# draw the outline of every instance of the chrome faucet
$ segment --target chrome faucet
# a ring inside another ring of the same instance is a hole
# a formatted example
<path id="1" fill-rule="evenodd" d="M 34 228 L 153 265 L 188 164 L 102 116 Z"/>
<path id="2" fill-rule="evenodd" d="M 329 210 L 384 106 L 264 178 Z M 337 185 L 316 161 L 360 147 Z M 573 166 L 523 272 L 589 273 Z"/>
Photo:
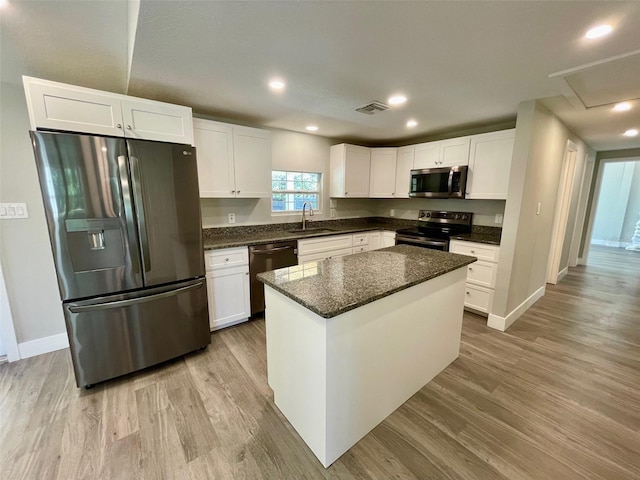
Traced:
<path id="1" fill-rule="evenodd" d="M 304 202 L 302 212 L 302 230 L 306 230 L 305 211 L 307 206 L 309 206 L 309 216 L 312 217 L 314 213 L 312 208 L 309 202 Z"/>

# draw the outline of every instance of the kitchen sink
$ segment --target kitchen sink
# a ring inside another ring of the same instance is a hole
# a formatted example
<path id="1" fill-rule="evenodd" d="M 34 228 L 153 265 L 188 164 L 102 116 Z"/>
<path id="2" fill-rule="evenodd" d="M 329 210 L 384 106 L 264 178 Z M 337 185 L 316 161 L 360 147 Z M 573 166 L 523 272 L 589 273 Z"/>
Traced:
<path id="1" fill-rule="evenodd" d="M 333 232 L 337 230 L 330 228 L 319 228 L 309 227 L 305 229 L 300 228 L 298 229 L 288 230 L 289 233 L 295 233 L 293 234 L 304 233 L 320 233 Z"/>

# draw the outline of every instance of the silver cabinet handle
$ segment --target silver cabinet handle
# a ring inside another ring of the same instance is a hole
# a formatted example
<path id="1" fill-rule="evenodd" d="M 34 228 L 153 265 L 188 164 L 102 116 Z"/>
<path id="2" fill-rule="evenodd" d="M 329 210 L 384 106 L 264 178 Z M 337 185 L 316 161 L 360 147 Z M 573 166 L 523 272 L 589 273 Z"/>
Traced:
<path id="1" fill-rule="evenodd" d="M 469 271 L 473 271 L 473 268 L 471 267 L 468 268 Z"/>
<path id="2" fill-rule="evenodd" d="M 237 191 L 233 190 L 231 192 L 232 194 L 236 194 L 234 193 Z"/>
<path id="3" fill-rule="evenodd" d="M 470 292 L 468 291 L 466 291 L 466 295 L 470 295 Z"/>
<path id="4" fill-rule="evenodd" d="M 240 194 L 241 193 L 240 190 L 236 190 L 238 191 L 235 193 Z"/>
<path id="5" fill-rule="evenodd" d="M 475 250 L 470 250 L 471 253 L 475 253 Z"/>
<path id="6" fill-rule="evenodd" d="M 129 130 L 133 130 L 132 129 L 131 125 L 127 125 L 127 129 Z"/>
<path id="7" fill-rule="evenodd" d="M 119 123 L 115 126 L 119 129 L 122 129 L 122 125 Z"/>

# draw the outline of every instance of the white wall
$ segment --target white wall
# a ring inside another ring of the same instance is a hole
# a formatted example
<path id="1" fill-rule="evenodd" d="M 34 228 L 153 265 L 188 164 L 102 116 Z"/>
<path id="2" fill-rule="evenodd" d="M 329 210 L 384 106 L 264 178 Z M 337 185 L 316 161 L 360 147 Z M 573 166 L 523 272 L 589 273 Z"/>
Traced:
<path id="1" fill-rule="evenodd" d="M 29 123 L 23 87 L 1 82 L 0 89 L 1 110 L 0 139 L 0 202 L 27 202 L 29 219 L 3 220 L 0 224 L 0 256 L 18 343 L 64 333 L 65 327 L 44 212 L 43 204 L 29 134 Z"/>
<path id="2" fill-rule="evenodd" d="M 544 291 L 558 188 L 567 140 L 571 140 L 578 145 L 577 160 L 585 159 L 585 153 L 594 154 L 582 140 L 571 132 L 550 112 L 534 100 L 519 104 L 514 152 L 508 195 L 506 203 L 497 279 L 492 314 L 498 317 L 514 320 L 523 309 L 518 309 L 537 293 Z M 574 222 L 569 224 L 567 237 L 572 239 Z M 541 204 L 540 214 L 536 215 L 537 203 Z"/>

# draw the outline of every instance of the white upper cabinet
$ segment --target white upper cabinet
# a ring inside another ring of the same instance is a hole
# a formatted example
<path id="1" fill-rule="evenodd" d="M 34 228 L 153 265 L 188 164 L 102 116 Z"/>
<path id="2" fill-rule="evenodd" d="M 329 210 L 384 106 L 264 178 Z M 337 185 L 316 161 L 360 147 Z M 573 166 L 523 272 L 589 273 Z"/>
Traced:
<path id="1" fill-rule="evenodd" d="M 468 165 L 469 161 L 469 155 L 470 141 L 471 137 L 467 136 L 440 141 L 439 164 L 440 167 L 447 167 Z"/>
<path id="2" fill-rule="evenodd" d="M 444 140 L 419 144 L 415 145 L 414 169 L 422 169 L 446 167 L 468 165 L 469 149 L 471 137 L 467 136 Z"/>
<path id="3" fill-rule="evenodd" d="M 254 128 L 233 126 L 233 149 L 234 153 L 236 198 L 267 198 L 271 196 L 271 135 L 269 131 Z"/>
<path id="4" fill-rule="evenodd" d="M 271 194 L 271 139 L 269 131 L 194 118 L 194 134 L 197 158 L 200 193 L 201 198 L 268 198 Z"/>
<path id="5" fill-rule="evenodd" d="M 397 149 L 396 171 L 395 178 L 395 198 L 409 198 L 410 182 L 410 173 L 414 166 L 414 162 L 415 146 L 405 146 Z"/>
<path id="6" fill-rule="evenodd" d="M 233 139 L 232 126 L 224 123 L 195 119 L 193 120 L 194 136 L 198 166 L 198 174 L 200 194 L 200 198 L 212 198 L 235 197 L 235 182 L 233 152 Z"/>
<path id="7" fill-rule="evenodd" d="M 413 166 L 414 169 L 420 169 L 435 168 L 439 167 L 441 142 L 429 142 L 415 145 L 414 163 Z"/>
<path id="8" fill-rule="evenodd" d="M 515 137 L 515 129 L 488 133 L 473 136 L 470 144 L 469 167 L 466 198 L 471 199 L 506 199 Z"/>
<path id="9" fill-rule="evenodd" d="M 116 94 L 24 76 L 23 81 L 32 130 L 41 129 L 59 130 L 100 135 L 122 136 L 132 138 L 187 144 L 193 144 L 192 115 L 191 108 Z"/>
<path id="10" fill-rule="evenodd" d="M 372 198 L 391 198 L 395 197 L 396 175 L 397 148 L 373 148 L 370 150 L 371 158 L 370 184 L 370 191 L 369 196 Z"/>
<path id="11" fill-rule="evenodd" d="M 121 101 L 122 112 L 124 123 L 124 137 L 131 138 L 186 144 L 193 144 L 193 129 L 191 108 L 143 99 L 129 97 Z"/>
<path id="12" fill-rule="evenodd" d="M 371 157 L 370 148 L 346 144 L 338 144 L 330 147 L 330 197 L 344 197 L 351 198 L 369 196 L 370 172 Z"/>

